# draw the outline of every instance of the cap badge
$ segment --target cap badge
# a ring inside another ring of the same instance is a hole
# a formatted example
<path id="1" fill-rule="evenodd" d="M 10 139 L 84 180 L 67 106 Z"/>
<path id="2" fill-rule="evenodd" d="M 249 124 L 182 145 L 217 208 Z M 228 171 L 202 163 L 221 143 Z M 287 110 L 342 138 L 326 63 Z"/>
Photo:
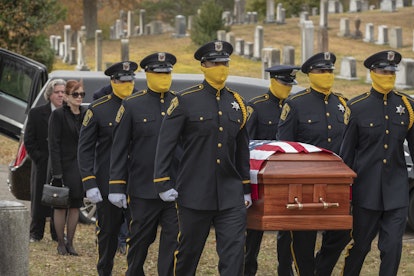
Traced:
<path id="1" fill-rule="evenodd" d="M 130 63 L 128 62 L 123 62 L 122 64 L 124 72 L 125 71 L 129 71 L 130 69 Z"/>
<path id="2" fill-rule="evenodd" d="M 214 41 L 215 47 L 215 51 L 219 52 L 223 50 L 223 45 L 221 41 L 216 41 L 215 43 Z"/>
<path id="3" fill-rule="evenodd" d="M 158 53 L 158 61 L 160 62 L 164 62 L 166 58 L 166 54 L 164 53 Z"/>
<path id="4" fill-rule="evenodd" d="M 405 107 L 403 107 L 400 103 L 400 105 L 396 107 L 396 113 L 400 114 L 401 115 L 405 113 Z"/>
<path id="5" fill-rule="evenodd" d="M 234 100 L 231 104 L 233 109 L 235 109 L 237 112 L 240 108 L 239 104 L 235 101 Z"/>
<path id="6" fill-rule="evenodd" d="M 326 60 L 330 60 L 331 59 L 331 55 L 330 52 L 324 52 L 324 59 Z"/>
<path id="7" fill-rule="evenodd" d="M 395 53 L 392 51 L 388 51 L 387 54 L 387 60 L 389 61 L 393 61 L 395 57 Z"/>

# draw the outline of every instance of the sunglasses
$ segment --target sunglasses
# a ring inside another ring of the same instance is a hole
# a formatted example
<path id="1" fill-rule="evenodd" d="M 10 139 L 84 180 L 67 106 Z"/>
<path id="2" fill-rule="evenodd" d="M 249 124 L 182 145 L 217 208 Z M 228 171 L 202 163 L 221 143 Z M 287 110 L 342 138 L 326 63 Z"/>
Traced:
<path id="1" fill-rule="evenodd" d="M 70 95 L 74 98 L 78 98 L 80 96 L 82 98 L 86 97 L 85 96 L 85 92 L 74 92 L 70 94 L 68 95 Z"/>

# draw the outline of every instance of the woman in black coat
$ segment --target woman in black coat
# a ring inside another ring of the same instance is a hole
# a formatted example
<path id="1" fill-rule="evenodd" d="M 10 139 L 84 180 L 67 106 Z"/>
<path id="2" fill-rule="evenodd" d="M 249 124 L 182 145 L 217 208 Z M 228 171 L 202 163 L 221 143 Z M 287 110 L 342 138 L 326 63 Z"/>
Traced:
<path id="1" fill-rule="evenodd" d="M 77 152 L 79 133 L 85 110 L 81 105 L 85 94 L 82 83 L 75 80 L 68 80 L 66 85 L 65 98 L 65 102 L 62 107 L 53 111 L 50 117 L 49 124 L 48 141 L 50 156 L 51 172 L 53 180 L 52 182 L 54 186 L 62 186 L 62 184 L 69 187 L 70 207 L 67 209 L 54 208 L 54 222 L 58 240 L 58 245 L 57 250 L 59 255 L 78 255 L 73 246 L 73 241 L 79 216 L 79 211 L 83 201 L 84 193 L 81 178 L 79 171 L 77 157 Z M 67 240 L 65 245 L 64 234 L 65 224 L 67 233 Z"/>

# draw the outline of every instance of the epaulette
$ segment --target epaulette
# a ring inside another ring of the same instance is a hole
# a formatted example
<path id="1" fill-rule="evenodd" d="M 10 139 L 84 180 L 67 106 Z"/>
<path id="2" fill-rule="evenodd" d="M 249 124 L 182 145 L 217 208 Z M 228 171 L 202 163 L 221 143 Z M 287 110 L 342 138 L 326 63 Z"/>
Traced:
<path id="1" fill-rule="evenodd" d="M 138 91 L 134 93 L 123 100 L 127 101 L 134 98 L 145 95 L 146 93 L 147 95 L 147 90 L 142 90 Z"/>
<path id="2" fill-rule="evenodd" d="M 299 97 L 302 96 L 309 94 L 311 92 L 310 89 L 306 89 L 302 91 L 300 91 L 298 92 L 293 95 L 292 95 L 288 98 L 292 100 Z"/>
<path id="3" fill-rule="evenodd" d="M 112 94 L 108 94 L 110 95 L 106 95 L 102 97 L 101 97 L 93 102 L 91 105 L 92 108 L 96 108 L 95 107 L 100 105 L 104 103 L 109 101 L 112 97 Z"/>
<path id="4" fill-rule="evenodd" d="M 407 97 L 408 100 L 412 102 L 414 102 L 414 98 L 411 96 L 405 93 L 398 91 L 394 90 L 394 93 L 397 95 L 402 97 L 403 96 Z"/>
<path id="5" fill-rule="evenodd" d="M 368 98 L 371 93 L 372 92 L 366 92 L 353 98 L 348 101 L 347 105 L 352 105 L 365 99 Z"/>
<path id="6" fill-rule="evenodd" d="M 192 93 L 201 91 L 204 87 L 203 84 L 200 84 L 193 86 L 185 89 L 175 94 L 179 95 L 184 96 L 184 95 Z"/>
<path id="7" fill-rule="evenodd" d="M 250 103 L 255 104 L 261 102 L 263 102 L 269 100 L 269 98 L 270 98 L 268 94 L 264 94 L 257 96 L 253 98 L 249 101 Z"/>

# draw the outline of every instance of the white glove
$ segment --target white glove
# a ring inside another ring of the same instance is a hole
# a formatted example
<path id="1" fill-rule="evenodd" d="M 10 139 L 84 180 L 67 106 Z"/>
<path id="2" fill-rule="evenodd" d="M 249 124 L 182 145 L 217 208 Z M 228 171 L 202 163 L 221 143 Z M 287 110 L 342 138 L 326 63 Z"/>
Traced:
<path id="1" fill-rule="evenodd" d="M 178 192 L 174 189 L 172 188 L 164 192 L 159 193 L 160 198 L 164 201 L 166 202 L 170 202 L 175 201 L 175 200 L 178 196 Z"/>
<path id="2" fill-rule="evenodd" d="M 127 204 L 126 195 L 122 193 L 111 193 L 108 195 L 108 199 L 111 203 L 119 208 L 127 208 Z"/>
<path id="3" fill-rule="evenodd" d="M 90 201 L 91 202 L 95 204 L 102 201 L 103 199 L 100 192 L 99 188 L 95 188 L 97 187 L 89 189 L 86 192 L 86 196 Z"/>
<path id="4" fill-rule="evenodd" d="M 244 194 L 244 199 L 246 208 L 249 208 L 252 204 L 251 194 L 250 193 L 248 194 Z"/>

